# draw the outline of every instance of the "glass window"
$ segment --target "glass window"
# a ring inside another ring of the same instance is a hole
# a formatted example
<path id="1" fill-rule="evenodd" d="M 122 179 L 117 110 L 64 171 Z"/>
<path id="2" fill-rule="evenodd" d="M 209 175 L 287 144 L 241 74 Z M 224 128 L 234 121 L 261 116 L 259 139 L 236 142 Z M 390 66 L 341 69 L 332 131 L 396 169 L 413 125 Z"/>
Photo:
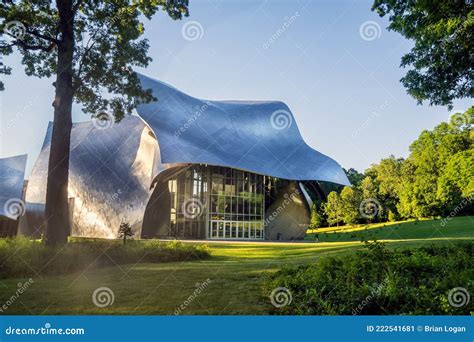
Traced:
<path id="1" fill-rule="evenodd" d="M 225 199 L 225 213 L 229 213 L 228 214 L 232 213 L 232 197 L 230 196 L 226 196 Z"/>
<path id="2" fill-rule="evenodd" d="M 259 197 L 258 199 L 257 197 L 256 206 L 256 215 L 261 217 L 263 215 L 262 208 L 262 202 Z"/>
<path id="3" fill-rule="evenodd" d="M 214 238 L 218 236 L 217 222 L 211 222 L 211 237 Z"/>
<path id="4" fill-rule="evenodd" d="M 231 236 L 231 229 L 230 222 L 225 222 L 225 235 L 224 233 L 225 238 L 230 238 Z"/>
<path id="5" fill-rule="evenodd" d="M 235 187 L 232 183 L 232 178 L 230 178 L 226 177 L 224 180 L 225 188 L 224 190 L 226 195 L 233 195 L 235 192 Z"/>
<path id="6" fill-rule="evenodd" d="M 211 230 L 216 230 L 218 234 L 215 234 L 211 231 L 210 236 L 218 235 L 219 238 L 234 239 L 238 238 L 255 239 L 259 239 L 263 238 L 263 218 L 264 214 L 263 201 L 264 178 L 263 176 L 228 168 L 216 167 L 211 166 L 211 182 L 210 210 Z M 199 181 L 197 189 L 200 194 L 207 183 L 200 180 L 204 177 L 199 174 L 195 175 Z M 215 229 L 213 223 L 214 221 L 219 223 Z"/>
<path id="7" fill-rule="evenodd" d="M 222 222 L 218 222 L 218 236 L 219 238 L 223 238 L 224 236 L 224 223 Z"/>
<path id="8" fill-rule="evenodd" d="M 217 212 L 220 213 L 225 213 L 225 196 L 221 195 L 219 195 L 218 198 L 218 205 Z"/>
<path id="9" fill-rule="evenodd" d="M 211 183 L 212 189 L 212 193 L 217 194 L 222 191 L 223 191 L 223 178 L 222 176 L 217 174 L 213 174 L 212 177 L 212 185 Z"/>

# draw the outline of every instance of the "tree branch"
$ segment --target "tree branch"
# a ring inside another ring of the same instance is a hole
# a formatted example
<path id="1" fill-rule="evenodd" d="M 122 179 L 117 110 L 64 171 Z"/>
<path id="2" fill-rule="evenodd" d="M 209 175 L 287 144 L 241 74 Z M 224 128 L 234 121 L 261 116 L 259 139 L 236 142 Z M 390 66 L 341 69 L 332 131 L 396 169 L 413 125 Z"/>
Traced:
<path id="1" fill-rule="evenodd" d="M 53 43 L 58 44 L 59 42 L 58 40 L 52 37 L 50 37 L 46 35 L 40 33 L 36 30 L 32 30 L 27 27 L 26 30 L 27 33 L 32 34 L 32 35 L 41 39 L 46 40 Z"/>
<path id="2" fill-rule="evenodd" d="M 49 52 L 54 48 L 55 44 L 56 43 L 52 43 L 47 47 L 43 45 L 30 45 L 21 40 L 16 40 L 16 42 L 14 44 L 26 50 L 40 50 L 45 52 Z"/>

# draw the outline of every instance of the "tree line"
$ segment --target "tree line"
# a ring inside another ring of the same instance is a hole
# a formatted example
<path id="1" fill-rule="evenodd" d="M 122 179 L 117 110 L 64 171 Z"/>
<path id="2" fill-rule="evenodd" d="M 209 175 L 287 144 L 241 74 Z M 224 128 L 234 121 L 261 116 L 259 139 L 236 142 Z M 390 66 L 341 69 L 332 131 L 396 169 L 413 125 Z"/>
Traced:
<path id="1" fill-rule="evenodd" d="M 453 115 L 449 122 L 442 122 L 432 130 L 424 130 L 410 146 L 408 158 L 398 158 L 392 155 L 369 167 L 363 174 L 351 168 L 346 173 L 352 185 L 330 191 L 326 199 L 317 201 L 313 205 L 311 228 L 334 225 L 394 221 L 402 219 L 467 215 L 474 215 L 474 207 L 472 201 L 474 194 L 474 132 L 472 128 L 474 121 L 474 107 L 470 107 L 466 112 Z"/>

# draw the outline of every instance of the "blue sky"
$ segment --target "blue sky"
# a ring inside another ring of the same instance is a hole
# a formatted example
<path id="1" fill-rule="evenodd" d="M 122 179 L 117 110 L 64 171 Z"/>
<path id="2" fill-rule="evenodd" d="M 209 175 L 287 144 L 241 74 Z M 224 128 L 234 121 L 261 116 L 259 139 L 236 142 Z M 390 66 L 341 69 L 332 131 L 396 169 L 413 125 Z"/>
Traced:
<path id="1" fill-rule="evenodd" d="M 407 156 L 409 145 L 423 129 L 431 129 L 440 122 L 448 119 L 450 114 L 445 107 L 418 106 L 398 81 L 406 72 L 399 68 L 400 58 L 413 44 L 396 33 L 386 31 L 387 20 L 370 11 L 371 1 L 350 0 L 316 1 L 275 0 L 271 1 L 229 0 L 224 1 L 190 0 L 190 17 L 180 21 L 173 21 L 163 14 L 159 14 L 145 25 L 146 35 L 150 42 L 150 55 L 154 60 L 142 73 L 166 82 L 193 96 L 206 99 L 269 100 L 282 100 L 290 107 L 305 141 L 312 147 L 334 158 L 345 168 L 353 167 L 361 171 L 387 155 Z M 14 69 L 12 75 L 4 78 L 6 89 L 0 96 L 0 157 L 28 153 L 28 173 L 39 153 L 48 122 L 53 116 L 52 104 L 53 96 L 52 80 L 25 77 L 18 54 L 14 54 L 3 60 Z M 75 122 L 90 120 L 78 106 L 74 106 L 73 117 Z M 454 108 L 460 110 L 467 108 L 470 101 L 456 101 Z"/>

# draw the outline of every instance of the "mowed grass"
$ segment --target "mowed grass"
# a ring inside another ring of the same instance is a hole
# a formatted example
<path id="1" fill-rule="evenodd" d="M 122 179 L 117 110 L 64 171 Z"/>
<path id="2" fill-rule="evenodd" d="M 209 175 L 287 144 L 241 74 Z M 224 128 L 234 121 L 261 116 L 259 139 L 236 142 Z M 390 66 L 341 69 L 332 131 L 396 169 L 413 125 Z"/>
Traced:
<path id="1" fill-rule="evenodd" d="M 97 269 L 89 268 L 81 272 L 63 276 L 43 276 L 33 277 L 33 284 L 0 314 L 127 314 L 144 315 L 149 314 L 172 315 L 180 307 L 180 314 L 213 314 L 217 315 L 238 314 L 269 314 L 271 307 L 268 294 L 262 292 L 261 285 L 265 276 L 279 269 L 284 265 L 294 265 L 313 262 L 324 256 L 338 254 L 351 253 L 364 245 L 358 239 L 350 236 L 355 232 L 362 234 L 376 234 L 378 240 L 385 241 L 390 248 L 401 247 L 414 247 L 431 244 L 451 244 L 456 241 L 474 240 L 474 217 L 462 217 L 451 220 L 442 228 L 440 220 L 401 223 L 386 226 L 376 225 L 353 231 L 343 231 L 330 236 L 336 241 L 323 242 L 281 243 L 209 243 L 212 255 L 211 259 L 155 264 L 131 264 Z M 8 301 L 18 288 L 18 283 L 25 283 L 26 278 L 0 280 L 0 306 Z M 114 293 L 114 303 L 104 308 L 97 307 L 92 301 L 93 291 L 100 287 L 109 287 Z M 209 284 L 198 293 L 196 289 L 209 279 Z"/>
<path id="2" fill-rule="evenodd" d="M 430 220 L 425 220 L 402 222 L 377 223 L 369 225 L 341 226 L 342 227 L 329 227 L 313 230 L 308 233 L 304 240 L 313 241 L 317 235 L 320 242 L 375 240 L 381 240 L 428 239 L 442 239 L 446 238 L 453 239 L 460 238 L 458 239 L 472 238 L 474 227 L 474 217 L 469 216 L 458 217 L 448 221 L 446 219 Z"/>

